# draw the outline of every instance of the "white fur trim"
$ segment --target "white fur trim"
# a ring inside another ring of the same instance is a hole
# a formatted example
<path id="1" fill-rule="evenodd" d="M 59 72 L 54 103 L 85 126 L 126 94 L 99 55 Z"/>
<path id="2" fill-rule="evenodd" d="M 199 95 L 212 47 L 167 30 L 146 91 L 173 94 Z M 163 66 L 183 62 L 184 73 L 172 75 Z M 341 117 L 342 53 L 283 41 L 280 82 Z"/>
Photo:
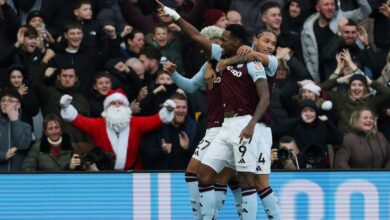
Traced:
<path id="1" fill-rule="evenodd" d="M 127 98 L 127 97 L 122 94 L 118 92 L 117 92 L 115 93 L 114 93 L 106 97 L 103 104 L 104 109 L 106 109 L 111 102 L 114 101 L 120 100 L 121 101 L 127 106 L 129 106 L 129 102 Z"/>
<path id="2" fill-rule="evenodd" d="M 119 138 L 117 135 L 115 131 L 106 126 L 106 130 L 113 150 L 114 151 L 116 156 L 115 165 L 114 169 L 117 170 L 123 170 L 125 167 L 126 162 L 129 137 L 130 130 L 130 126 L 125 127 L 120 133 L 119 131 Z"/>
<path id="3" fill-rule="evenodd" d="M 312 83 L 306 83 L 308 84 L 304 84 L 302 87 L 302 89 L 306 89 L 314 93 L 318 96 L 320 96 L 321 88 L 318 86 Z"/>
<path id="4" fill-rule="evenodd" d="M 174 116 L 174 111 L 176 107 L 176 103 L 173 100 L 169 99 L 163 103 L 163 107 L 164 108 L 160 109 L 159 114 L 161 121 L 166 124 L 170 123 L 173 120 Z"/>
<path id="5" fill-rule="evenodd" d="M 321 109 L 327 111 L 332 109 L 333 105 L 333 103 L 331 101 L 328 100 L 324 101 L 321 105 Z"/>
<path id="6" fill-rule="evenodd" d="M 72 104 L 70 104 L 66 107 L 63 107 L 60 112 L 61 116 L 64 120 L 72 122 L 77 117 L 78 113 L 78 112 Z"/>

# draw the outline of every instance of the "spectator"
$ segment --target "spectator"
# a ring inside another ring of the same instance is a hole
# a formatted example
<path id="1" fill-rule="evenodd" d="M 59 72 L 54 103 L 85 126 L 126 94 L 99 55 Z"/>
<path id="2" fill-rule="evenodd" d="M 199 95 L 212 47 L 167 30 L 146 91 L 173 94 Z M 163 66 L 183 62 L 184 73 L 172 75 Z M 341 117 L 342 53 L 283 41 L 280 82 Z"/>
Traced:
<path id="1" fill-rule="evenodd" d="M 32 147 L 23 163 L 23 171 L 42 171 L 55 172 L 67 170 L 69 169 L 69 164 L 71 159 L 71 155 L 73 147 L 71 136 L 64 132 L 64 124 L 62 119 L 58 115 L 50 114 L 44 117 L 43 126 L 43 134 L 40 141 L 36 142 Z"/>
<path id="2" fill-rule="evenodd" d="M 260 9 L 264 3 L 268 2 L 270 1 L 262 0 L 255 1 L 251 0 L 232 0 L 230 5 L 230 9 L 233 9 L 238 11 L 241 15 L 246 15 L 243 18 L 242 22 L 244 27 L 245 27 L 248 32 L 250 37 L 256 36 L 256 33 L 260 30 L 265 28 L 265 26 L 261 18 L 262 14 Z M 284 6 L 284 0 L 275 0 L 273 1 L 279 3 L 279 5 Z"/>
<path id="3" fill-rule="evenodd" d="M 226 17 L 228 24 L 241 24 L 242 26 L 242 17 L 240 13 L 238 11 L 234 10 L 229 10 L 226 15 Z"/>
<path id="4" fill-rule="evenodd" d="M 390 98 L 390 88 L 387 88 L 374 80 L 372 80 L 365 76 L 360 74 L 351 74 L 349 75 L 329 80 L 321 84 L 321 88 L 328 91 L 328 95 L 334 106 L 336 112 L 336 116 L 338 120 L 337 127 L 346 133 L 349 127 L 349 120 L 353 111 L 357 110 L 363 107 L 370 107 L 374 113 L 378 112 Z M 342 84 L 347 84 L 348 90 L 347 94 L 343 94 L 329 90 L 336 86 Z M 376 90 L 375 95 L 370 92 L 369 86 Z"/>
<path id="5" fill-rule="evenodd" d="M 20 95 L 17 90 L 13 88 L 9 88 L 2 91 L 0 95 L 1 109 L 2 114 L 0 114 L 0 144 L 0 171 L 5 172 L 17 171 L 21 171 L 23 161 L 25 157 L 25 153 L 23 151 L 28 149 L 32 140 L 32 135 L 31 126 L 27 123 L 23 122 L 19 119 L 20 117 L 20 110 L 21 106 L 20 101 L 21 100 Z"/>
<path id="6" fill-rule="evenodd" d="M 337 128 L 333 123 L 328 120 L 326 116 L 320 115 L 318 107 L 313 100 L 304 100 L 299 107 L 300 116 L 285 121 L 272 127 L 273 135 L 277 138 L 286 135 L 290 135 L 296 139 L 299 151 L 303 153 L 312 147 L 316 150 L 316 154 L 324 156 L 320 160 L 311 164 L 311 167 L 318 168 L 330 168 L 331 161 L 329 152 L 327 148 L 327 144 L 337 145 L 342 143 L 343 134 L 341 130 Z M 317 147 L 313 147 L 314 144 Z"/>
<path id="7" fill-rule="evenodd" d="M 132 57 L 139 58 L 141 52 L 144 46 L 144 35 L 141 31 L 137 30 L 133 30 L 133 31 L 126 35 L 125 34 L 124 40 L 125 44 L 125 48 L 121 48 L 121 57 L 126 60 Z"/>
<path id="8" fill-rule="evenodd" d="M 103 27 L 103 29 L 108 36 L 109 40 L 106 41 L 106 44 L 100 52 L 90 48 L 82 48 L 81 44 L 84 38 L 83 33 L 83 29 L 81 25 L 77 23 L 68 23 L 65 28 L 64 37 L 66 44 L 65 48 L 60 48 L 56 49 L 56 55 L 50 64 L 51 67 L 57 68 L 73 65 L 79 77 L 80 84 L 78 88 L 84 95 L 87 95 L 92 85 L 93 78 L 97 71 L 104 68 L 106 61 L 111 58 L 119 55 L 119 42 L 115 39 L 117 38 L 114 27 L 109 25 Z"/>
<path id="9" fill-rule="evenodd" d="M 112 84 L 111 75 L 107 72 L 104 71 L 99 73 L 94 77 L 93 90 L 91 95 L 88 100 L 90 108 L 91 113 L 91 117 L 100 117 L 102 112 L 103 112 L 103 104 L 104 100 L 108 93 L 108 91 L 112 89 Z"/>
<path id="10" fill-rule="evenodd" d="M 61 95 L 68 94 L 73 96 L 73 102 L 78 111 L 85 115 L 90 115 L 89 105 L 87 99 L 77 90 L 78 74 L 73 66 L 62 66 L 57 70 L 51 67 L 47 68 L 47 64 L 55 55 L 51 49 L 48 49 L 36 74 L 32 83 L 33 89 L 37 92 L 38 98 L 41 104 L 41 108 L 43 117 L 49 114 L 55 114 L 60 115 L 60 106 L 58 105 Z M 63 130 L 72 137 L 73 142 L 88 141 L 88 137 L 75 127 L 70 124 L 67 121 L 63 126 Z M 58 72 L 56 76 L 56 81 L 54 86 L 47 86 L 44 80 L 53 76 L 56 71 Z"/>
<path id="11" fill-rule="evenodd" d="M 283 29 L 281 29 L 282 19 L 281 12 L 281 8 L 279 4 L 275 2 L 267 2 L 262 5 L 261 9 L 262 19 L 265 25 L 267 30 L 273 31 L 277 36 L 277 51 L 286 50 L 286 55 L 295 57 L 299 60 L 301 60 L 301 49 L 299 45 L 300 41 L 296 37 L 292 36 L 288 33 L 283 32 Z"/>
<path id="12" fill-rule="evenodd" d="M 163 103 L 176 92 L 177 88 L 178 89 L 176 85 L 173 81 L 170 75 L 164 72 L 160 72 L 157 76 L 154 86 L 149 88 L 148 89 L 147 95 L 141 100 L 140 101 L 140 106 L 141 110 L 140 115 L 142 115 L 146 116 L 154 114 L 158 112 L 162 103 Z"/>
<path id="13" fill-rule="evenodd" d="M 341 76 L 347 76 L 351 74 L 364 74 L 360 68 L 360 64 L 357 60 L 353 60 L 350 53 L 348 49 L 343 49 L 340 53 L 336 54 L 337 67 L 329 77 L 329 79 L 333 79 L 337 78 Z M 338 92 L 340 93 L 347 94 L 348 89 L 346 84 L 342 84 L 333 89 L 333 90 Z"/>
<path id="14" fill-rule="evenodd" d="M 215 9 L 211 8 L 207 10 L 206 10 L 203 16 L 205 26 L 211 26 L 213 25 L 218 27 L 222 29 L 223 30 L 225 29 L 228 23 L 226 16 L 224 12 L 218 9 Z"/>
<path id="15" fill-rule="evenodd" d="M 143 76 L 138 76 L 136 72 L 129 66 L 127 66 L 121 58 L 116 58 L 109 60 L 106 65 L 106 69 L 110 72 L 112 81 L 112 88 L 116 89 L 118 88 L 122 88 L 126 94 L 129 100 L 135 100 L 138 96 L 140 90 L 142 86 L 142 79 L 139 78 Z M 142 73 L 142 64 L 141 64 L 139 69 Z M 128 58 L 131 59 L 137 59 L 135 58 Z"/>
<path id="16" fill-rule="evenodd" d="M 75 18 L 82 28 L 83 34 L 82 36 L 83 40 L 81 46 L 86 48 L 87 50 L 90 49 L 96 52 L 101 52 L 101 50 L 105 44 L 107 37 L 102 28 L 101 24 L 96 21 L 93 17 L 92 5 L 90 0 L 78 0 L 74 6 L 73 14 Z"/>
<path id="17" fill-rule="evenodd" d="M 283 20 L 281 26 L 281 32 L 288 36 L 291 40 L 287 40 L 287 42 L 291 42 L 294 50 L 294 56 L 298 58 L 303 63 L 302 51 L 300 37 L 303 27 L 305 17 L 303 9 L 304 7 L 304 0 L 290 0 L 282 10 L 282 18 Z"/>
<path id="18" fill-rule="evenodd" d="M 380 49 L 372 47 L 368 40 L 368 34 L 366 30 L 363 26 L 357 25 L 353 20 L 349 19 L 347 23 L 344 25 L 340 31 L 340 36 L 336 34 L 333 40 L 327 44 L 327 49 L 323 51 L 322 57 L 326 63 L 324 70 L 328 78 L 330 73 L 336 68 L 337 63 L 336 54 L 343 52 L 346 48 L 349 52 L 352 60 L 359 64 L 360 67 L 363 71 L 368 68 L 366 75 L 370 76 L 372 73 L 372 78 L 376 79 L 379 75 L 381 70 L 386 62 L 386 55 L 384 51 Z"/>
<path id="19" fill-rule="evenodd" d="M 160 63 L 164 64 L 167 61 L 174 61 L 178 67 L 178 71 L 179 71 L 184 74 L 184 68 L 182 59 L 181 55 L 182 49 L 180 42 L 173 40 L 175 39 L 170 39 L 168 36 L 168 27 L 164 25 L 160 25 L 156 26 L 153 32 L 153 40 L 152 44 L 155 48 L 159 49 L 162 55 L 160 62 Z"/>
<path id="20" fill-rule="evenodd" d="M 332 109 L 332 102 L 324 100 L 321 96 L 321 88 L 314 83 L 313 81 L 309 80 L 302 80 L 295 83 L 284 89 L 280 94 L 280 100 L 283 107 L 286 111 L 289 117 L 295 117 L 301 114 L 299 112 L 299 107 L 302 102 L 307 99 L 311 100 L 315 102 L 318 108 L 321 108 L 321 110 L 328 111 Z M 327 114 L 331 114 L 331 112 L 326 112 Z"/>
<path id="21" fill-rule="evenodd" d="M 169 124 L 165 125 L 159 131 L 145 137 L 142 141 L 142 157 L 144 164 L 144 169 L 171 170 L 184 170 L 186 167 L 196 147 L 195 141 L 197 133 L 197 124 L 194 119 L 188 116 L 188 106 L 187 97 L 182 94 L 176 93 L 171 96 L 171 98 L 176 104 L 175 112 L 173 121 Z"/>
<path id="22" fill-rule="evenodd" d="M 153 84 L 155 80 L 159 71 L 162 70 L 162 66 L 160 63 L 161 58 L 162 54 L 161 53 L 157 48 L 153 47 L 147 47 L 142 50 L 140 54 L 139 59 L 143 64 L 145 69 L 145 80 L 146 84 L 144 85 L 148 85 Z"/>
<path id="23" fill-rule="evenodd" d="M 26 75 L 25 80 L 29 85 L 41 61 L 43 55 L 42 52 L 42 48 L 38 48 L 38 33 L 34 27 L 28 26 L 25 27 L 21 27 L 18 32 L 17 40 L 13 52 L 8 55 L 13 58 L 11 58 L 12 62 L 21 65 L 26 71 Z"/>
<path id="24" fill-rule="evenodd" d="M 16 64 L 9 67 L 7 72 L 8 88 L 15 88 L 18 92 L 20 96 L 21 112 L 20 111 L 21 116 L 20 117 L 21 121 L 26 122 L 33 128 L 33 117 L 37 115 L 39 111 L 39 103 L 38 98 L 34 90 L 30 86 L 30 85 L 26 83 L 25 79 L 26 73 L 23 67 Z"/>
<path id="25" fill-rule="evenodd" d="M 171 100 L 167 100 L 158 114 L 147 117 L 141 117 L 131 116 L 131 110 L 129 107 L 129 102 L 122 89 L 111 90 L 104 100 L 104 111 L 101 118 L 91 118 L 81 115 L 71 103 L 73 98 L 68 95 L 62 96 L 60 101 L 61 109 L 61 116 L 66 120 L 72 122 L 73 125 L 89 135 L 90 135 L 95 145 L 101 147 L 107 152 L 115 154 L 116 159 L 114 169 L 118 170 L 141 169 L 142 163 L 139 157 L 139 146 L 141 137 L 146 133 L 162 127 L 163 123 L 169 123 L 174 117 L 173 109 L 175 108 L 175 103 Z"/>
<path id="26" fill-rule="evenodd" d="M 368 0 L 358 0 L 359 8 L 349 11 L 336 10 L 336 0 L 317 0 L 316 9 L 318 12 L 310 16 L 305 22 L 301 36 L 301 40 L 304 60 L 311 75 L 313 80 L 317 83 L 327 80 L 326 73 L 324 70 L 324 64 L 322 55 L 327 49 L 327 44 L 333 41 L 335 36 L 337 38 L 337 32 L 341 31 L 339 26 L 343 26 L 346 22 L 345 18 L 354 20 L 355 22 L 359 22 L 367 17 L 371 13 L 371 9 L 367 1 Z"/>
<path id="27" fill-rule="evenodd" d="M 38 33 L 38 47 L 42 49 L 47 48 L 51 45 L 48 44 L 52 44 L 55 43 L 55 39 L 52 36 L 48 31 L 44 22 L 43 17 L 40 11 L 31 11 L 33 12 L 29 13 L 26 19 L 26 25 L 34 27 L 37 31 Z"/>
<path id="28" fill-rule="evenodd" d="M 303 5 L 303 1 L 301 0 L 289 0 L 285 7 L 282 11 L 282 15 L 283 21 L 281 25 L 282 32 L 290 34 L 290 36 L 294 36 L 296 38 L 300 39 L 300 35 L 303 28 L 304 19 L 303 8 L 302 10 Z"/>
<path id="29" fill-rule="evenodd" d="M 390 169 L 390 145 L 382 133 L 378 132 L 376 124 L 376 116 L 374 112 L 367 107 L 355 111 L 351 114 L 350 123 L 351 131 L 344 136 L 344 141 L 341 147 L 337 150 L 335 160 L 335 169 Z"/>
<path id="30" fill-rule="evenodd" d="M 303 160 L 302 155 L 298 148 L 295 138 L 291 137 L 292 136 L 285 135 L 280 138 L 278 142 L 279 142 L 279 146 L 276 147 L 271 150 L 271 156 L 272 168 L 274 169 L 297 170 L 298 170 L 304 167 L 303 164 Z"/>

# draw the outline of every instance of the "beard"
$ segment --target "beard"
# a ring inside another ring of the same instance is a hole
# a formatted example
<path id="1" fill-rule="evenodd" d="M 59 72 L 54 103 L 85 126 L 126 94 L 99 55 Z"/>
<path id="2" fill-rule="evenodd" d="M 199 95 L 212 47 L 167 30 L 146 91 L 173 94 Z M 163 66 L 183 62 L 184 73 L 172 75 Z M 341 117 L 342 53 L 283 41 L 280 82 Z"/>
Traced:
<path id="1" fill-rule="evenodd" d="M 105 110 L 103 111 L 102 116 L 106 121 L 106 125 L 110 128 L 116 132 L 118 132 L 122 131 L 125 127 L 129 126 L 129 124 L 131 117 L 131 113 L 132 113 L 130 108 L 125 106 L 118 106 L 120 107 L 114 106 L 110 106 Z"/>

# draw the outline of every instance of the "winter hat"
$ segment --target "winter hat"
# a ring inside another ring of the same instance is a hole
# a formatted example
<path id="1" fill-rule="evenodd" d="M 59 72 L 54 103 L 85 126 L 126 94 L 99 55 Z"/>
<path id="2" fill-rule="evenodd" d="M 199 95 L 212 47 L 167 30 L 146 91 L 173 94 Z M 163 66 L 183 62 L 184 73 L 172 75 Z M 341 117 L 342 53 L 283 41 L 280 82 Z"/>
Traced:
<path id="1" fill-rule="evenodd" d="M 224 16 L 224 12 L 220 10 L 210 8 L 212 9 L 209 9 L 204 13 L 203 18 L 204 22 L 206 26 L 214 25 L 220 18 Z"/>
<path id="2" fill-rule="evenodd" d="M 7 77 L 9 78 L 12 71 L 17 70 L 19 70 L 22 74 L 25 79 L 26 75 L 26 70 L 22 65 L 18 64 L 14 64 L 10 66 L 9 66 L 7 70 Z"/>
<path id="3" fill-rule="evenodd" d="M 116 101 L 121 101 L 125 104 L 124 105 L 128 107 L 129 106 L 129 102 L 127 98 L 125 93 L 124 92 L 121 88 L 119 88 L 115 90 L 110 90 L 107 95 L 103 103 L 103 106 L 105 110 L 109 105 L 111 102 Z"/>
<path id="4" fill-rule="evenodd" d="M 1 91 L 0 95 L 0 99 L 6 96 L 15 98 L 20 101 L 21 100 L 21 96 L 17 89 L 16 89 L 12 87 L 8 87 L 10 88 L 6 88 Z"/>
<path id="5" fill-rule="evenodd" d="M 31 12 L 27 15 L 26 20 L 26 24 L 28 24 L 30 20 L 36 17 L 39 17 L 43 19 L 42 13 L 38 10 L 36 10 Z"/>
<path id="6" fill-rule="evenodd" d="M 313 83 L 307 83 L 303 85 L 302 88 L 303 89 L 304 89 L 308 90 L 312 92 L 318 96 L 320 96 L 321 88 Z"/>
<path id="7" fill-rule="evenodd" d="M 316 112 L 317 114 L 319 110 L 317 105 L 314 101 L 309 99 L 306 99 L 302 101 L 299 106 L 299 112 L 301 112 L 304 107 L 308 107 L 313 108 Z"/>
<path id="8" fill-rule="evenodd" d="M 368 87 L 368 85 L 367 80 L 365 75 L 361 74 L 353 74 L 350 79 L 349 81 L 348 88 L 350 87 L 352 82 L 356 80 L 360 80 L 366 87 L 367 89 Z"/>

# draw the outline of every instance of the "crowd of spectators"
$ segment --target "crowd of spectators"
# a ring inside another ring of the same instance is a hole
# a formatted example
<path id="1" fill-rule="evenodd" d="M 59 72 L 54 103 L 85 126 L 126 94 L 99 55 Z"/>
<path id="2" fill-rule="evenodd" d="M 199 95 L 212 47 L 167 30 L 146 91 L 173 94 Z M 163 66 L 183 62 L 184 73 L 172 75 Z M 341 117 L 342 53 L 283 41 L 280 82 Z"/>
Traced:
<path id="1" fill-rule="evenodd" d="M 169 61 L 176 64 L 177 72 L 190 79 L 201 67 L 206 60 L 197 45 L 174 23 L 168 24 L 155 15 L 159 6 L 155 0 L 0 0 L 0 89 L 1 93 L 0 136 L 0 169 L 5 172 L 16 171 L 57 171 L 114 169 L 115 156 L 110 152 L 99 151 L 93 139 L 70 122 L 62 121 L 60 100 L 63 95 L 68 94 L 73 98 L 72 103 L 78 113 L 86 117 L 101 117 L 105 98 L 111 89 L 121 88 L 127 96 L 132 115 L 141 117 L 157 114 L 167 99 L 172 99 L 176 105 L 174 120 L 160 129 L 147 134 L 141 139 L 139 152 L 132 157 L 142 161 L 144 170 L 184 170 L 206 129 L 205 120 L 207 110 L 205 93 L 202 89 L 190 94 L 178 88 L 171 76 L 163 71 L 163 66 Z M 278 36 L 276 53 L 279 63 L 273 86 L 269 110 L 271 114 L 274 145 L 272 152 L 273 168 L 293 170 L 304 169 L 390 169 L 390 3 L 385 0 L 228 0 L 163 0 L 164 4 L 174 9 L 184 18 L 200 30 L 204 27 L 213 25 L 223 30 L 228 24 L 242 24 L 250 34 L 249 46 L 255 45 L 257 32 L 264 29 L 272 30 Z M 42 127 L 42 134 L 32 128 Z M 32 120 L 41 114 L 43 120 Z"/>

